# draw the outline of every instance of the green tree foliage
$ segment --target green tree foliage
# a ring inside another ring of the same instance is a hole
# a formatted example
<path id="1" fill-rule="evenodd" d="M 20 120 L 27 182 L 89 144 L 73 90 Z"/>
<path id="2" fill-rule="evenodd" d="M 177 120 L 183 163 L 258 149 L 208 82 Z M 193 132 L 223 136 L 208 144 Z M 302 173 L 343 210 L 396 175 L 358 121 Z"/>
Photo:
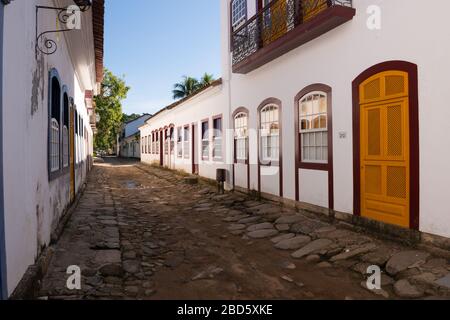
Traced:
<path id="1" fill-rule="evenodd" d="M 122 118 L 122 122 L 125 123 L 132 121 L 141 117 L 143 115 L 134 113 L 129 115 L 127 114 L 123 114 Z"/>
<path id="2" fill-rule="evenodd" d="M 197 91 L 200 85 L 199 81 L 197 79 L 190 77 L 184 76 L 182 81 L 181 82 L 174 85 L 173 96 L 174 99 L 181 99 L 186 97 Z"/>
<path id="3" fill-rule="evenodd" d="M 211 74 L 205 73 L 200 80 L 202 87 L 210 85 L 211 83 L 215 81 L 215 79 L 213 75 Z"/>
<path id="4" fill-rule="evenodd" d="M 189 96 L 193 94 L 197 91 L 211 84 L 215 80 L 213 75 L 206 73 L 199 80 L 192 77 L 184 76 L 182 81 L 174 85 L 173 94 L 173 99 L 177 100 L 178 99 L 182 99 Z"/>
<path id="5" fill-rule="evenodd" d="M 95 138 L 95 146 L 96 150 L 108 150 L 114 147 L 116 143 L 117 136 L 120 132 L 120 128 L 123 120 L 122 102 L 127 96 L 129 89 L 124 80 L 116 76 L 110 71 L 105 69 L 104 74 L 104 78 L 101 87 L 101 93 L 95 97 L 96 107 L 96 113 L 100 116 L 100 120 L 97 126 L 98 132 Z"/>

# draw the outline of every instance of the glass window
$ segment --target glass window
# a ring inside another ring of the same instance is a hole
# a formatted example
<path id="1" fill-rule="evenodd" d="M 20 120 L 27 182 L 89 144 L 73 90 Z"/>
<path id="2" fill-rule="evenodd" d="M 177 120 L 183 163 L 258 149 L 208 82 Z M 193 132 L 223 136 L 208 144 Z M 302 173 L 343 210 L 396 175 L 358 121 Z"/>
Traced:
<path id="1" fill-rule="evenodd" d="M 208 160 L 209 158 L 209 121 L 204 121 L 206 122 L 202 122 L 202 159 L 204 160 Z"/>
<path id="2" fill-rule="evenodd" d="M 190 153 L 189 146 L 190 148 L 189 133 L 189 126 L 185 126 L 183 131 L 184 133 L 184 158 L 188 159 L 190 157 Z"/>
<path id="3" fill-rule="evenodd" d="M 248 159 L 247 148 L 248 148 L 247 144 L 248 140 L 248 117 L 246 113 L 241 112 L 236 115 L 234 119 L 235 137 L 235 153 L 236 160 L 244 160 L 244 161 Z"/>
<path id="4" fill-rule="evenodd" d="M 63 103 L 63 167 L 65 168 L 69 166 L 69 147 L 70 149 L 69 142 L 69 99 L 66 93 L 64 94 Z"/>
<path id="5" fill-rule="evenodd" d="M 170 147 L 170 154 L 173 154 L 174 153 L 175 143 L 174 127 L 171 127 L 169 130 Z"/>
<path id="6" fill-rule="evenodd" d="M 223 159 L 222 158 L 222 118 L 217 118 L 213 120 L 213 158 L 217 160 Z"/>
<path id="7" fill-rule="evenodd" d="M 260 114 L 260 120 L 261 128 L 260 126 L 261 152 L 261 159 L 266 162 L 271 161 L 279 161 L 279 109 L 277 105 L 271 104 L 261 109 Z"/>
<path id="8" fill-rule="evenodd" d="M 180 126 L 177 130 L 177 156 L 180 158 L 182 158 L 183 154 L 182 143 L 183 136 L 182 129 Z"/>
<path id="9" fill-rule="evenodd" d="M 239 27 L 240 24 L 244 21 L 245 21 L 247 14 L 247 0 L 234 0 L 232 3 L 232 10 L 231 8 L 232 14 L 232 26 L 235 28 Z"/>
<path id="10" fill-rule="evenodd" d="M 328 136 L 327 109 L 328 105 L 326 92 L 312 92 L 300 100 L 299 107 L 300 138 L 302 158 L 302 162 L 323 163 L 328 163 Z"/>
<path id="11" fill-rule="evenodd" d="M 167 155 L 169 154 L 169 129 L 165 129 L 164 132 L 164 154 Z"/>

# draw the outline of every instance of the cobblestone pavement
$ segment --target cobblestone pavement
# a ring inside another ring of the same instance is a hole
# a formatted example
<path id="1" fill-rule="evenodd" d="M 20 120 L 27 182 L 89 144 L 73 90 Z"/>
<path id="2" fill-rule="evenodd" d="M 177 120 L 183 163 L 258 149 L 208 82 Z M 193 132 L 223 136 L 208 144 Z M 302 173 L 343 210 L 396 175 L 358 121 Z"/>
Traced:
<path id="1" fill-rule="evenodd" d="M 96 164 L 89 177 L 87 188 L 55 249 L 49 270 L 43 281 L 39 299 L 289 299 L 366 299 L 431 298 L 448 296 L 449 265 L 447 260 L 433 257 L 428 253 L 370 237 L 332 222 L 321 220 L 316 216 L 268 202 L 253 200 L 241 194 L 216 195 L 214 187 L 202 182 L 197 185 L 186 184 L 183 177 L 167 170 L 112 158 Z M 382 290 L 370 291 L 364 287 L 367 267 L 375 264 L 382 267 Z M 82 271 L 82 290 L 66 289 L 67 269 L 69 265 L 78 265 Z"/>

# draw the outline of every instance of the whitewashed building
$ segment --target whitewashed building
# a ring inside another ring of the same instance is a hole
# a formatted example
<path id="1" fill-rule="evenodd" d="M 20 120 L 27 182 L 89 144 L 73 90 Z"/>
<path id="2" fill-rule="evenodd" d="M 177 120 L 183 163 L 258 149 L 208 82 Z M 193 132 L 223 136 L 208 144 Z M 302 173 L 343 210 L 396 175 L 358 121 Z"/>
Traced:
<path id="1" fill-rule="evenodd" d="M 104 0 L 87 1 L 83 0 L 2 0 L 0 16 L 1 93 L 0 97 L 1 111 L 1 164 L 0 236 L 1 297 L 6 298 L 12 295 L 21 280 L 50 242 L 56 228 L 81 189 L 92 164 L 93 144 L 93 132 L 95 128 L 95 106 L 91 98 L 98 93 L 103 74 L 103 34 Z"/>
<path id="2" fill-rule="evenodd" d="M 423 240 L 429 235 L 438 236 L 447 244 L 450 237 L 450 216 L 446 201 L 448 197 L 450 142 L 445 138 L 449 128 L 450 109 L 447 105 L 450 93 L 446 74 L 450 69 L 450 37 L 450 30 L 445 23 L 450 4 L 447 0 L 433 0 L 433 15 L 424 14 L 423 3 L 407 0 L 221 0 L 222 82 L 159 112 L 141 128 L 146 150 L 141 161 L 163 165 L 213 178 L 217 167 L 228 169 L 228 186 L 241 190 L 254 190 L 269 198 L 367 225 L 373 224 L 390 229 L 420 231 Z M 219 135 L 225 149 L 221 151 L 222 161 L 215 161 L 211 150 L 201 152 L 204 145 L 215 146 Z M 219 114 L 221 133 L 205 133 L 205 129 L 219 128 L 212 123 Z M 228 130 L 234 131 L 230 138 Z"/>
<path id="3" fill-rule="evenodd" d="M 152 115 L 146 114 L 125 123 L 123 123 L 121 131 L 118 141 L 119 145 L 119 156 L 126 158 L 141 158 L 141 141 L 139 127 L 143 125 Z"/>

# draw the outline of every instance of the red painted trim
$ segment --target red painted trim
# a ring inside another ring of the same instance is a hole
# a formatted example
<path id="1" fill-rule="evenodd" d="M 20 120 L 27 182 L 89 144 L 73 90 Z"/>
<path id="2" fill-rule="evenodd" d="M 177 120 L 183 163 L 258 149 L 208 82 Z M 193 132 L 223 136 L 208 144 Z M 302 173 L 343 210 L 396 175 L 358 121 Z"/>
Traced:
<path id="1" fill-rule="evenodd" d="M 295 98 L 295 108 L 294 112 L 295 116 L 295 150 L 296 154 L 295 159 L 296 170 L 295 175 L 295 179 L 296 187 L 295 185 L 296 201 L 299 201 L 300 197 L 299 174 L 299 169 L 319 170 L 328 172 L 328 200 L 329 209 L 334 209 L 334 175 L 333 152 L 333 143 L 332 106 L 332 88 L 324 84 L 317 83 L 308 86 L 298 93 Z M 320 91 L 326 93 L 327 97 L 328 146 L 328 163 L 324 164 L 303 162 L 301 154 L 302 147 L 301 147 L 299 115 L 299 101 L 308 94 L 315 91 Z"/>
<path id="2" fill-rule="evenodd" d="M 261 193 L 261 166 L 279 166 L 279 196 L 283 198 L 283 162 L 282 151 L 283 153 L 282 144 L 282 103 L 280 99 L 274 98 L 268 98 L 263 101 L 259 106 L 257 110 L 257 117 L 258 139 L 257 145 L 258 157 L 258 192 Z M 278 106 L 279 114 L 279 159 L 278 163 L 276 162 L 262 163 L 261 159 L 260 140 L 261 139 L 260 134 L 261 123 L 260 114 L 261 109 L 269 104 L 274 104 Z"/>
<path id="3" fill-rule="evenodd" d="M 211 145 L 210 136 L 211 136 L 209 132 L 210 128 L 210 119 L 208 118 L 201 120 L 201 143 L 200 147 L 202 152 L 201 159 L 204 161 L 209 161 L 211 150 Z M 208 134 L 208 156 L 206 157 L 203 156 L 203 136 L 204 134 L 203 129 L 203 125 L 204 123 L 208 123 L 208 128 L 207 126 Z"/>
<path id="4" fill-rule="evenodd" d="M 250 187 L 250 177 L 249 146 L 249 137 L 247 137 L 246 152 L 247 156 L 245 161 L 236 159 L 236 140 L 233 136 L 233 142 L 234 148 L 233 146 L 234 151 L 233 156 L 234 161 L 233 166 L 233 187 L 235 187 L 235 164 L 240 163 L 238 164 L 243 164 L 247 165 L 247 188 L 249 191 Z M 239 107 L 233 112 L 232 117 L 233 128 L 235 131 L 235 117 L 240 113 L 245 113 L 247 116 L 247 123 L 248 127 L 249 125 L 250 114 L 248 109 L 244 107 Z"/>
<path id="5" fill-rule="evenodd" d="M 404 61 L 388 61 L 373 66 L 362 73 L 352 82 L 353 98 L 353 152 L 354 190 L 354 214 L 360 216 L 361 214 L 360 155 L 360 107 L 359 86 L 366 80 L 372 76 L 385 71 L 400 71 L 407 72 L 409 76 L 409 118 L 410 126 L 409 130 L 410 134 L 410 229 L 419 230 L 420 224 L 419 218 L 420 216 L 420 162 L 419 143 L 419 112 L 418 89 L 418 68 L 416 64 Z"/>

